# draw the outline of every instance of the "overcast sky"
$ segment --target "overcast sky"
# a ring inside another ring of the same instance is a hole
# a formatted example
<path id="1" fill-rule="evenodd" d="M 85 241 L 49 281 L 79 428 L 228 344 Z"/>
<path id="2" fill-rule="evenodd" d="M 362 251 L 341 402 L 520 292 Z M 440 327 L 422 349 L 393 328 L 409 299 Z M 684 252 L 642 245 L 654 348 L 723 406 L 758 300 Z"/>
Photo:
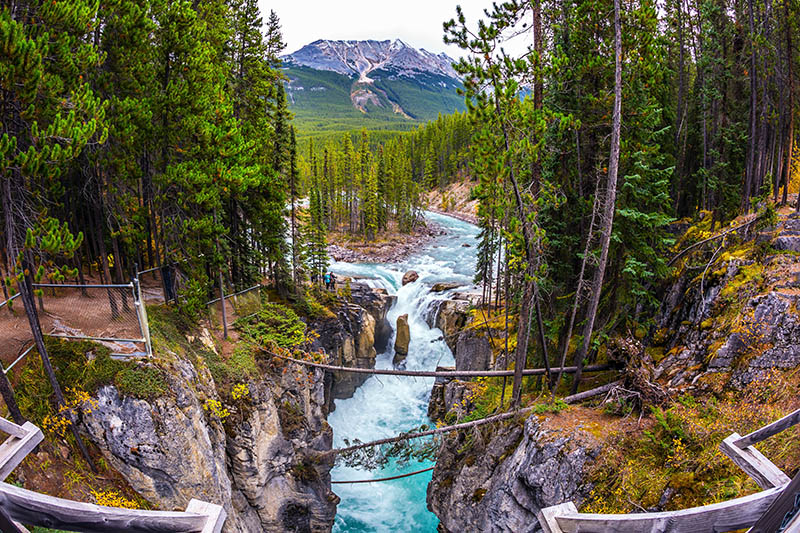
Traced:
<path id="1" fill-rule="evenodd" d="M 469 22 L 474 23 L 483 13 L 484 8 L 491 6 L 491 0 L 259 0 L 264 20 L 268 18 L 270 10 L 274 10 L 281 20 L 284 38 L 287 45 L 286 53 L 290 53 L 317 39 L 354 40 L 372 39 L 381 40 L 399 38 L 411 46 L 438 53 L 443 51 L 455 58 L 461 55 L 457 47 L 443 44 L 442 22 L 455 17 L 455 6 L 461 5 Z"/>

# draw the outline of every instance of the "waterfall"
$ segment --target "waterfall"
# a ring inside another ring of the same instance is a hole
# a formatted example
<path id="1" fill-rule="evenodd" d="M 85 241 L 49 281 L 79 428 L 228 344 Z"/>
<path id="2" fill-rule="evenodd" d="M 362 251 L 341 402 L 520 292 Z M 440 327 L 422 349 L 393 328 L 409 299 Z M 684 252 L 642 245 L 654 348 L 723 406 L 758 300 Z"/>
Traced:
<path id="1" fill-rule="evenodd" d="M 426 317 L 447 294 L 430 293 L 431 286 L 438 282 L 455 282 L 463 284 L 462 290 L 472 287 L 476 259 L 474 246 L 477 230 L 476 226 L 445 216 L 427 213 L 427 218 L 447 230 L 447 235 L 441 236 L 400 264 L 353 264 L 337 262 L 330 267 L 336 274 L 366 276 L 371 285 L 385 288 L 398 299 L 386 317 L 394 328 L 398 316 L 408 314 L 410 333 L 409 353 L 402 365 L 408 370 L 434 370 L 437 365 L 453 366 L 454 361 L 452 353 L 442 338 L 442 331 L 426 324 Z M 413 378 L 393 376 L 373 376 L 363 383 L 350 399 L 336 401 L 336 409 L 328 418 L 334 430 L 334 446 L 344 446 L 344 439 L 368 441 L 396 435 L 428 423 L 427 407 L 434 378 Z M 334 528 L 339 533 L 374 532 L 435 532 L 439 520 L 426 507 L 426 489 L 433 473 L 373 484 L 335 485 L 334 490 L 341 498 Z M 393 461 L 382 470 L 366 471 L 342 466 L 336 467 L 331 474 L 334 480 L 381 478 L 425 468 L 433 464 L 416 462 L 400 465 Z M 377 355 L 376 368 L 393 368 L 394 336 L 384 353 Z M 409 270 L 416 270 L 420 276 L 418 280 L 405 286 L 401 285 L 402 274 Z"/>

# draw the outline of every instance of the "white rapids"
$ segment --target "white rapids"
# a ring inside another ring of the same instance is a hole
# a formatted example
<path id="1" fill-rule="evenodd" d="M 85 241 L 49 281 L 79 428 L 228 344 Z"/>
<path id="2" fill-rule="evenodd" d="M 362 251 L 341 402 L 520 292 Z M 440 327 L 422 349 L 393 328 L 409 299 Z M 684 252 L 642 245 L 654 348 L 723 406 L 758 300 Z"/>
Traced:
<path id="1" fill-rule="evenodd" d="M 426 325 L 425 316 L 433 301 L 447 297 L 447 293 L 437 294 L 430 292 L 431 285 L 438 282 L 456 282 L 464 284 L 459 290 L 471 289 L 475 271 L 477 226 L 428 211 L 427 219 L 444 228 L 448 234 L 439 237 L 399 264 L 379 264 L 334 262 L 330 269 L 339 275 L 366 277 L 369 284 L 386 289 L 397 296 L 397 301 L 388 314 L 388 319 L 393 328 L 399 315 L 408 314 L 411 337 L 408 356 L 403 366 L 409 370 L 434 370 L 437 365 L 454 365 L 452 353 L 443 340 L 441 330 Z M 427 410 L 433 379 L 392 376 L 372 376 L 359 387 L 351 399 L 336 401 L 336 408 L 328 420 L 334 430 L 334 447 L 344 446 L 344 439 L 367 441 L 393 436 L 428 423 Z M 339 533 L 374 532 L 435 532 L 439 521 L 426 507 L 426 487 L 433 473 L 427 473 L 387 482 L 348 485 L 339 483 L 333 489 L 341 498 L 333 531 Z M 369 471 L 339 466 L 332 471 L 332 479 L 336 481 L 387 477 L 429 467 L 433 464 L 413 462 L 402 466 L 392 462 L 383 470 Z M 385 352 L 377 356 L 376 368 L 392 368 L 394 337 Z M 420 279 L 405 286 L 401 285 L 402 275 L 409 270 L 416 270 Z"/>

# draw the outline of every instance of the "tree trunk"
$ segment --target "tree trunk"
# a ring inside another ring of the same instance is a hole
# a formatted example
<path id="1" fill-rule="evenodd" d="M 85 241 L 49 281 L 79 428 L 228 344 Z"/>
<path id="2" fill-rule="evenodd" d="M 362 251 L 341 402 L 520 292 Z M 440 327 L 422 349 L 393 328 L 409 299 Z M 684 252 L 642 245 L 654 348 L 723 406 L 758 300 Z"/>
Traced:
<path id="1" fill-rule="evenodd" d="M 18 425 L 23 425 L 26 421 L 19 408 L 15 398 L 13 389 L 5 373 L 0 370 L 0 392 L 7 407 L 10 415 L 14 422 Z"/>
<path id="2" fill-rule="evenodd" d="M 31 282 L 29 277 L 25 277 L 18 284 L 18 289 L 25 308 L 34 341 L 41 358 L 44 370 L 53 389 L 57 405 L 61 410 L 65 405 L 65 399 L 51 363 L 44 341 L 38 316 L 33 298 L 33 291 Z M 81 453 L 93 472 L 97 472 L 96 467 L 78 431 L 74 413 L 70 410 L 66 410 L 65 414 L 69 417 L 70 428 Z M 28 257 L 23 262 L 24 268 L 31 268 Z"/>
<path id="3" fill-rule="evenodd" d="M 519 312 L 517 338 L 517 344 L 515 352 L 515 366 L 513 379 L 511 407 L 519 407 L 521 400 L 523 372 L 526 365 L 528 348 L 530 333 L 530 324 L 533 308 L 533 301 L 536 290 L 535 282 L 526 280 L 524 286 L 523 295 Z M 526 272 L 525 277 L 527 278 L 529 273 Z"/>
<path id="4" fill-rule="evenodd" d="M 794 52 L 792 38 L 792 18 L 790 17 L 789 0 L 784 0 L 784 9 L 786 29 L 786 40 L 788 63 L 788 83 L 789 99 L 788 135 L 784 168 L 784 187 L 782 201 L 783 205 L 788 202 L 788 192 L 790 180 L 792 176 L 792 163 L 794 148 L 795 107 L 794 60 Z M 797 207 L 800 212 L 800 194 L 798 194 Z"/>
<path id="5" fill-rule="evenodd" d="M 681 204 L 681 199 L 684 193 L 683 189 L 684 163 L 685 152 L 681 148 L 681 142 L 682 130 L 684 126 L 684 104 L 686 79 L 685 72 L 685 58 L 686 54 L 684 38 L 683 7 L 683 0 L 677 0 L 678 12 L 679 67 L 679 83 L 677 99 L 677 108 L 675 129 L 675 133 L 676 167 L 677 178 L 673 196 L 674 200 L 674 209 L 677 214 Z"/>
<path id="6" fill-rule="evenodd" d="M 226 341 L 228 337 L 227 317 L 225 305 L 225 295 L 224 286 L 223 269 L 220 265 L 218 277 L 220 292 L 221 315 L 223 326 L 223 337 Z M 215 245 L 217 254 L 221 256 L 219 241 L 219 236 L 215 235 Z M 215 226 L 217 221 L 217 212 L 215 208 L 214 213 L 214 220 Z"/>
<path id="7" fill-rule="evenodd" d="M 509 346 L 509 310 L 510 304 L 509 297 L 510 271 L 508 267 L 508 243 L 506 240 L 505 247 L 506 251 L 505 256 L 504 281 L 504 300 L 505 326 L 504 324 L 505 336 L 504 361 L 503 370 L 507 369 L 508 364 Z M 501 392 L 500 407 L 502 410 L 507 382 L 507 379 L 504 375 Z"/>
<path id="8" fill-rule="evenodd" d="M 755 29 L 753 7 L 753 0 L 748 0 L 749 27 L 751 48 L 750 65 L 750 108 L 749 112 L 750 128 L 750 133 L 748 147 L 748 155 L 744 187 L 743 186 L 742 209 L 747 214 L 750 209 L 750 197 L 754 180 L 755 164 L 756 140 L 757 131 L 756 126 L 757 90 L 756 70 Z"/>
<path id="9" fill-rule="evenodd" d="M 540 345 L 541 345 L 543 366 L 546 371 L 546 376 L 548 388 L 551 386 L 552 380 L 547 344 L 540 302 L 541 299 L 538 292 L 538 287 L 535 295 L 534 293 L 535 306 L 535 310 L 537 317 L 537 322 Z"/>
<path id="10" fill-rule="evenodd" d="M 6 261 L 9 277 L 13 275 L 13 267 L 16 263 L 15 228 L 15 222 L 12 209 L 11 208 L 13 204 L 11 176 L 2 176 L 3 185 L 2 198 L 3 210 L 5 217 Z M 0 392 L 12 417 L 17 424 L 23 424 L 25 420 L 20 411 L 10 384 L 7 379 L 4 373 L 0 379 Z"/>
<path id="11" fill-rule="evenodd" d="M 112 244 L 113 248 L 115 269 L 117 278 L 117 283 L 121 284 L 125 284 L 125 277 L 123 273 L 122 258 L 120 250 L 119 241 L 118 237 L 112 237 Z M 128 301 L 128 289 L 120 289 L 120 293 L 124 311 L 130 311 L 130 307 Z"/>
<path id="12" fill-rule="evenodd" d="M 593 282 L 592 293 L 587 312 L 587 318 L 583 333 L 583 341 L 582 346 L 575 358 L 575 364 L 577 368 L 572 389 L 574 394 L 578 388 L 580 381 L 583 362 L 590 345 L 601 294 L 613 226 L 613 221 L 615 212 L 617 180 L 620 154 L 621 114 L 622 88 L 622 44 L 620 12 L 620 0 L 614 0 L 615 52 L 615 93 L 612 125 L 611 148 L 608 171 L 608 180 L 604 210 L 600 221 L 601 241 L 601 253 Z"/>
<path id="13" fill-rule="evenodd" d="M 559 363 L 560 368 L 564 368 L 570 345 L 576 318 L 584 290 L 587 263 L 591 253 L 591 245 L 595 229 L 598 208 L 598 204 L 601 200 L 596 193 L 590 224 L 583 253 L 580 270 L 576 287 L 575 296 L 565 336 L 564 345 Z M 560 370 L 553 385 L 553 390 L 557 390 L 564 372 Z"/>
<path id="14" fill-rule="evenodd" d="M 292 143 L 291 148 L 292 151 L 290 159 L 290 170 L 289 174 L 290 180 L 290 188 L 291 210 L 290 215 L 292 262 L 292 278 L 295 291 L 299 293 L 299 286 L 297 276 L 297 271 L 299 267 L 298 242 L 298 238 L 296 226 L 296 214 L 295 199 L 297 194 L 295 180 L 296 166 L 296 145 L 294 129 L 292 127 L 291 134 L 291 139 Z"/>
<path id="15" fill-rule="evenodd" d="M 102 230 L 102 221 L 97 219 L 94 225 L 94 230 L 100 254 L 100 261 L 102 266 L 105 283 L 109 284 L 113 283 L 110 272 L 107 252 L 105 246 L 104 238 Z M 119 318 L 119 310 L 117 306 L 116 298 L 110 289 L 107 289 L 107 294 L 111 311 L 111 320 Z M 102 218 L 102 207 L 100 216 Z"/>

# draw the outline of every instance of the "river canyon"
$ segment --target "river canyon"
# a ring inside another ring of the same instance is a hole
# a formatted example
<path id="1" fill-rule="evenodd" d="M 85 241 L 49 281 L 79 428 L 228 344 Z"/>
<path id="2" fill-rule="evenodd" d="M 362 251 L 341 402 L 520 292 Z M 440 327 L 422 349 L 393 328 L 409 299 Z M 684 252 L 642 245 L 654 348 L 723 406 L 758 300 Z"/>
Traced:
<path id="1" fill-rule="evenodd" d="M 440 330 L 429 326 L 425 318 L 436 309 L 436 301 L 449 298 L 448 292 L 470 290 L 475 269 L 475 237 L 478 231 L 476 226 L 447 216 L 427 212 L 428 220 L 442 227 L 446 232 L 400 263 L 388 264 L 335 262 L 330 268 L 336 275 L 363 278 L 367 284 L 385 289 L 398 298 L 386 317 L 393 326 L 400 315 L 407 314 L 410 330 L 409 354 L 401 366 L 409 370 L 433 370 L 438 366 L 453 366 L 453 355 Z M 434 378 L 416 378 L 392 376 L 372 376 L 358 388 L 352 398 L 336 401 L 336 409 L 327 418 L 334 431 L 334 447 L 344 446 L 344 439 L 368 441 L 396 435 L 430 422 L 426 413 Z M 431 478 L 431 472 L 382 483 L 334 485 L 334 490 L 340 497 L 334 531 L 344 533 L 375 531 L 408 531 L 431 532 L 436 530 L 438 520 L 426 507 L 426 488 Z M 404 465 L 393 462 L 383 469 L 371 472 L 342 466 L 336 467 L 331 474 L 333 480 L 349 480 L 387 477 L 425 468 L 432 464 L 414 462 Z M 377 355 L 376 368 L 393 368 L 394 350 L 394 332 L 385 352 Z M 460 284 L 458 288 L 438 293 L 430 291 L 435 283 Z M 419 280 L 403 286 L 401 277 L 411 269 L 419 274 Z"/>

